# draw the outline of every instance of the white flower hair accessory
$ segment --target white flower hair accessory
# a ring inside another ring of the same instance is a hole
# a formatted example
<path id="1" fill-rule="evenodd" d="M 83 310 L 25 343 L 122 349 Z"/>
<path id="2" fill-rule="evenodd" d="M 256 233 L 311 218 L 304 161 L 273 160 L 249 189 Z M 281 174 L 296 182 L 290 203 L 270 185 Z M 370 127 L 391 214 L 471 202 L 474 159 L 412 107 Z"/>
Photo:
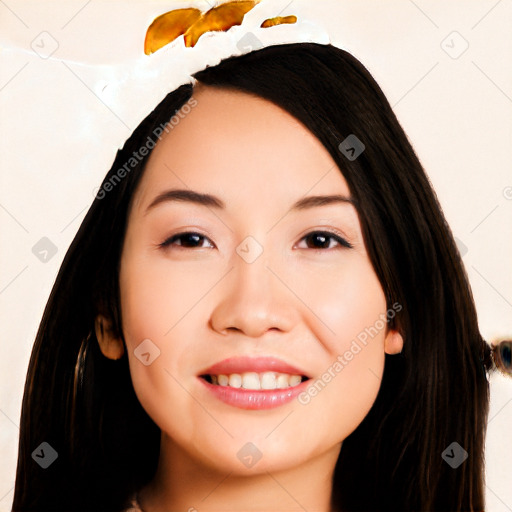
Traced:
<path id="1" fill-rule="evenodd" d="M 137 97 L 142 98 L 130 114 L 129 124 L 134 128 L 169 92 L 186 83 L 194 83 L 193 74 L 209 66 L 215 66 L 226 58 L 242 55 L 271 45 L 304 42 L 314 42 L 320 44 L 330 44 L 330 38 L 326 31 L 300 14 L 300 7 L 290 3 L 273 0 L 219 2 L 213 7 L 207 2 L 194 2 L 185 7 L 166 12 L 154 19 L 146 31 L 144 45 L 132 71 L 122 82 L 117 97 L 120 109 L 124 106 L 123 85 L 127 85 L 132 96 L 135 87 L 140 87 Z M 291 14 L 287 8 L 288 4 L 294 10 Z"/>

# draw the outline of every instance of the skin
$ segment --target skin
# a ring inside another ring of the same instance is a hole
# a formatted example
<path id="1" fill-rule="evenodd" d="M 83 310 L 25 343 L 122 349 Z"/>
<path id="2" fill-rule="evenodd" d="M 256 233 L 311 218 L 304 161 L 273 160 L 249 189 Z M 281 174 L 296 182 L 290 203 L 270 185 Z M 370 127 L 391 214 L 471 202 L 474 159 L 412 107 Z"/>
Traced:
<path id="1" fill-rule="evenodd" d="M 403 342 L 399 333 L 382 328 L 306 406 L 296 400 L 272 410 L 248 411 L 222 403 L 210 394 L 196 377 L 202 370 L 228 357 L 241 355 L 278 357 L 306 372 L 314 380 L 320 378 L 365 328 L 372 326 L 387 310 L 384 294 L 367 254 L 356 209 L 349 203 L 335 203 L 288 213 L 292 204 L 305 196 L 338 194 L 350 198 L 348 185 L 326 149 L 300 122 L 270 102 L 247 94 L 198 85 L 193 93 L 198 105 L 156 145 L 132 202 L 121 260 L 120 279 L 123 330 L 134 388 L 141 404 L 162 431 L 160 459 L 155 479 L 139 494 L 145 512 L 234 510 L 329 510 L 332 475 L 343 440 L 360 424 L 376 399 L 384 366 L 384 354 L 400 352 Z M 217 196 L 226 204 L 224 209 L 182 201 L 166 202 L 147 208 L 161 192 L 174 188 L 188 189 Z M 123 341 L 110 336 L 107 318 L 97 317 L 97 336 L 104 354 L 115 359 L 124 353 Z M 253 263 L 247 263 L 235 250 L 250 235 L 263 247 L 263 252 Z M 161 354 L 146 367 L 133 352 L 147 338 L 159 348 Z M 315 237 L 304 238 L 310 232 L 337 230 L 354 247 L 346 249 L 330 238 L 324 247 Z M 263 455 L 251 469 L 242 464 L 236 454 L 250 441 Z M 166 248 L 158 246 L 172 235 L 192 231 L 205 237 L 188 246 L 182 238 Z"/>

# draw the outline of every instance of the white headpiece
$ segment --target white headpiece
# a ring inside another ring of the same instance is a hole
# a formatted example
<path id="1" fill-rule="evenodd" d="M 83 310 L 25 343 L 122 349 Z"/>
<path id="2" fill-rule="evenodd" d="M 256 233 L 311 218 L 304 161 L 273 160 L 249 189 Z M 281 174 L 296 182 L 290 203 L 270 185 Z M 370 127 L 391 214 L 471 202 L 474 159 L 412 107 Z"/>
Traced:
<path id="1" fill-rule="evenodd" d="M 222 60 L 232 56 L 237 56 L 272 45 L 299 42 L 314 42 L 322 44 L 329 44 L 330 40 L 326 31 L 293 11 L 297 19 L 295 23 L 285 23 L 265 28 L 260 27 L 265 20 L 290 14 L 288 11 L 283 11 L 282 3 L 275 0 L 262 0 L 246 13 L 241 24 L 233 26 L 225 31 L 207 31 L 200 36 L 194 47 L 186 47 L 183 34 L 151 55 L 144 55 L 142 44 L 139 58 L 132 62 L 133 66 L 118 86 L 112 107 L 116 112 L 126 112 L 122 118 L 133 128 L 171 91 L 183 84 L 195 82 L 191 75 L 209 66 L 217 65 Z M 134 94 L 141 100 L 135 106 L 130 101 Z M 199 8 L 206 2 L 195 2 L 187 6 Z"/>

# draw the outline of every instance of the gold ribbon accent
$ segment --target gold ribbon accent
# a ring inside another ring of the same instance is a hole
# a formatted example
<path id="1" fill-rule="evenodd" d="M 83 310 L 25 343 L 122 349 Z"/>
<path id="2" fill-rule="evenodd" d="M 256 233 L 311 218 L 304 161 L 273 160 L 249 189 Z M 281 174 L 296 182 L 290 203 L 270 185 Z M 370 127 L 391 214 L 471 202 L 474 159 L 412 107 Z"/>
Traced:
<path id="1" fill-rule="evenodd" d="M 144 45 L 144 51 L 146 55 L 150 55 L 171 42 L 183 34 L 186 47 L 194 47 L 201 35 L 210 31 L 226 31 L 233 26 L 242 24 L 245 14 L 253 8 L 261 0 L 234 0 L 222 4 L 210 9 L 204 13 L 195 8 L 186 8 L 170 11 L 155 18 L 147 30 Z M 297 16 L 290 16 L 282 17 L 279 16 L 265 20 L 261 25 L 262 29 L 280 24 L 296 23 Z"/>

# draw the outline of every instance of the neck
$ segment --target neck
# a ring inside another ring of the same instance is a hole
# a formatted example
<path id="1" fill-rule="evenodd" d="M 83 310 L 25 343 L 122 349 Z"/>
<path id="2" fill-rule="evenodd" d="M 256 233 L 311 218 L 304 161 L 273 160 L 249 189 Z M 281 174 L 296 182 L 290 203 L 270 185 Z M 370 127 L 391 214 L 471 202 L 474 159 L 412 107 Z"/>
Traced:
<path id="1" fill-rule="evenodd" d="M 301 511 L 329 512 L 332 489 L 332 479 L 341 444 L 336 445 L 330 450 L 298 466 L 271 472 L 261 468 L 250 475 L 236 474 L 233 470 L 224 472 L 215 466 L 194 458 L 179 447 L 166 435 L 162 432 L 159 463 L 154 479 L 139 492 L 139 503 L 144 512 L 166 512 L 170 511 L 197 512 L 210 512 L 224 510 L 260 512 Z"/>

